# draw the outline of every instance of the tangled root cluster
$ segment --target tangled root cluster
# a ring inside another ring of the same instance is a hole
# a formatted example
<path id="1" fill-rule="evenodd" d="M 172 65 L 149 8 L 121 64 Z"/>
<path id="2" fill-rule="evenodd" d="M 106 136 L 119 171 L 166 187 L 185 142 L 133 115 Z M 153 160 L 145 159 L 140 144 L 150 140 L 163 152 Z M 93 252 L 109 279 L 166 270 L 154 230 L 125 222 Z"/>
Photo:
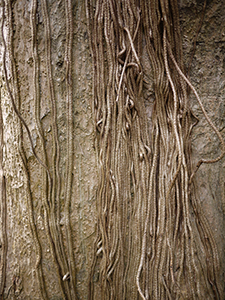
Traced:
<path id="1" fill-rule="evenodd" d="M 209 118 L 196 91 L 184 74 L 177 0 L 95 0 L 86 0 L 87 15 L 93 63 L 93 109 L 95 116 L 99 170 L 99 187 L 97 196 L 98 222 L 98 235 L 95 246 L 95 256 L 92 268 L 90 288 L 90 300 L 94 297 L 94 286 L 92 278 L 96 268 L 100 267 L 100 280 L 102 299 L 196 299 L 220 299 L 220 290 L 218 284 L 218 259 L 216 246 L 206 220 L 196 199 L 191 191 L 193 176 L 201 164 L 216 162 L 224 155 L 224 142 L 220 134 Z M 187 92 L 188 87 L 193 91 L 207 120 L 221 141 L 223 149 L 220 156 L 210 161 L 201 160 L 192 172 L 191 168 L 190 147 L 190 134 L 195 121 L 189 106 Z M 143 51 L 147 51 L 151 65 L 154 90 L 154 104 L 151 120 L 151 133 L 147 122 L 146 110 L 143 95 L 143 87 L 146 83 L 142 62 Z"/>

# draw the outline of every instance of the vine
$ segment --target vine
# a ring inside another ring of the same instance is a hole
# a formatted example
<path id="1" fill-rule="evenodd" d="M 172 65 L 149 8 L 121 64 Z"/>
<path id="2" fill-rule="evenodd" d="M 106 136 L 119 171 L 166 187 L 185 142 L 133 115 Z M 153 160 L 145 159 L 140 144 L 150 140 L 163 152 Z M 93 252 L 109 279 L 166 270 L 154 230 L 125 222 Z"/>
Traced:
<path id="1" fill-rule="evenodd" d="M 67 181 L 65 189 L 66 198 L 65 211 L 67 219 L 66 229 L 67 235 L 67 245 L 65 247 L 59 222 L 60 222 L 61 203 L 60 195 L 61 191 L 61 176 L 59 166 L 60 156 L 57 123 L 57 116 L 54 85 L 52 73 L 51 61 L 50 22 L 48 13 L 47 2 L 42 0 L 41 5 L 43 14 L 45 34 L 46 66 L 48 81 L 48 88 L 51 107 L 52 126 L 53 130 L 52 141 L 52 163 L 48 161 L 45 142 L 42 125 L 40 119 L 40 110 L 41 100 L 39 82 L 40 75 L 37 39 L 36 17 L 37 11 L 38 1 L 32 0 L 32 7 L 30 17 L 33 66 L 33 79 L 35 110 L 35 120 L 39 137 L 41 142 L 41 153 L 37 155 L 30 131 L 26 122 L 20 112 L 20 88 L 17 78 L 16 66 L 13 48 L 13 27 L 11 2 L 7 0 L 3 3 L 6 5 L 6 17 L 9 28 L 7 43 L 4 39 L 3 27 L 5 19 L 5 12 L 3 12 L 2 32 L 4 50 L 3 57 L 3 70 L 5 74 L 6 85 L 11 101 L 13 109 L 20 121 L 19 150 L 23 165 L 26 177 L 27 199 L 27 204 L 31 229 L 36 249 L 36 262 L 35 267 L 37 271 L 40 291 L 43 299 L 48 299 L 45 280 L 42 267 L 42 251 L 35 222 L 34 215 L 33 199 L 31 190 L 29 168 L 26 153 L 23 147 L 23 127 L 25 128 L 31 147 L 33 154 L 37 161 L 42 166 L 43 178 L 42 204 L 44 211 L 44 224 L 51 250 L 57 272 L 58 281 L 63 299 L 75 299 L 76 295 L 75 288 L 75 267 L 74 263 L 71 232 L 69 223 L 70 213 L 69 209 L 70 205 L 72 178 L 72 162 L 73 156 L 72 133 L 73 129 L 72 112 L 71 64 L 72 46 L 72 6 L 70 1 L 65 3 L 67 31 L 66 52 L 67 69 L 66 74 L 67 79 L 68 125 L 68 160 L 70 163 L 67 168 Z M 10 65 L 13 78 L 13 92 L 11 87 L 10 89 L 9 77 L 6 65 L 6 50 L 9 55 Z M 68 248 L 68 256 L 67 258 L 66 247 Z M 70 278 L 68 281 L 68 273 Z"/>
<path id="2" fill-rule="evenodd" d="M 19 138 L 19 150 L 20 154 L 23 164 L 26 177 L 27 200 L 27 204 L 29 217 L 29 221 L 34 241 L 36 253 L 36 261 L 35 268 L 36 268 L 43 298 L 47 300 L 47 297 L 44 283 L 42 266 L 40 265 L 41 257 L 42 256 L 40 243 L 37 232 L 34 219 L 33 211 L 32 194 L 30 188 L 30 179 L 29 172 L 27 166 L 27 160 L 25 152 L 23 146 L 23 138 L 22 123 L 27 131 L 28 135 L 34 155 L 38 161 L 43 167 L 47 169 L 46 165 L 45 165 L 37 155 L 33 145 L 30 132 L 28 127 L 24 120 L 19 111 L 20 104 L 20 100 L 19 89 L 17 78 L 15 62 L 13 53 L 12 40 L 12 17 L 11 4 L 8 0 L 4 3 L 3 16 L 3 26 L 5 19 L 5 6 L 6 10 L 7 21 L 9 28 L 9 37 L 6 45 L 2 25 L 2 36 L 4 48 L 3 57 L 3 67 L 6 83 L 7 88 L 11 101 L 14 110 L 20 121 Z M 6 66 L 6 50 L 8 50 L 13 81 L 14 91 L 14 96 L 10 88 Z"/>
<path id="3" fill-rule="evenodd" d="M 66 73 L 66 81 L 67 103 L 67 174 L 65 192 L 65 207 L 66 229 L 66 236 L 68 248 L 68 254 L 69 258 L 68 261 L 70 278 L 72 294 L 72 299 L 77 300 L 77 295 L 75 291 L 76 279 L 76 275 L 74 259 L 72 238 L 72 234 L 70 220 L 70 212 L 71 194 L 73 171 L 73 110 L 73 94 L 72 89 L 73 85 L 72 72 L 72 55 L 73 33 L 73 25 L 72 4 L 71 0 L 65 0 L 66 22 L 66 49 L 65 53 Z"/>

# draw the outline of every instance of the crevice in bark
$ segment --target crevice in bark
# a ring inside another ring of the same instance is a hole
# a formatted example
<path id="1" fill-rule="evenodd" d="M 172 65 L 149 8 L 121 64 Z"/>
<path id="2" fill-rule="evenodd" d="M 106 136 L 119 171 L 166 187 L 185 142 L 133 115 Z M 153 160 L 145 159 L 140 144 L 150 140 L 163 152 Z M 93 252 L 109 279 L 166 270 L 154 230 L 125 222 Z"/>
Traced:
<path id="1" fill-rule="evenodd" d="M 0 299 L 4 299 L 4 293 L 6 278 L 7 253 L 8 246 L 7 235 L 7 212 L 6 191 L 6 180 L 4 175 L 3 164 L 3 147 L 4 143 L 3 136 L 3 125 L 2 110 L 1 93 L 1 89 L 2 87 L 0 85 L 0 206 L 1 226 L 1 230 L 0 251 L 1 255 L 0 256 Z M 2 27 L 3 25 L 3 20 L 1 25 Z"/>

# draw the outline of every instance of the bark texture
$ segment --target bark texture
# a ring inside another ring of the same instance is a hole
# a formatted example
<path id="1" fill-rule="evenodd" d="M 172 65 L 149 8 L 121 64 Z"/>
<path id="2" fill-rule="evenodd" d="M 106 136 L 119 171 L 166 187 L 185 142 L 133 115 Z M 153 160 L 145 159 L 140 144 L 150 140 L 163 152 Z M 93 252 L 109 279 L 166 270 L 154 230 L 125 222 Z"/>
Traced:
<path id="1" fill-rule="evenodd" d="M 104 294 L 104 268 L 114 268 L 115 261 L 119 261 L 118 268 L 126 265 L 129 247 L 111 254 L 112 261 L 101 262 L 101 252 L 102 240 L 99 236 L 99 217 L 104 211 L 104 205 L 99 208 L 99 182 L 107 189 L 107 185 L 100 181 L 102 174 L 99 170 L 99 151 L 102 145 L 98 134 L 96 140 L 96 114 L 92 99 L 94 92 L 95 76 L 93 72 L 86 4 L 84 0 L 55 0 L 20 0 L 16 1 L 2 0 L 0 6 L 0 217 L 0 299 L 88 299 L 90 292 L 94 299 L 110 299 L 110 294 Z M 224 138 L 225 118 L 225 96 L 224 92 L 225 78 L 225 30 L 225 2 L 217 0 L 209 1 L 178 0 L 184 63 L 184 70 L 197 90 L 209 116 Z M 221 299 L 224 299 L 225 241 L 224 231 L 225 197 L 225 163 L 224 158 L 217 163 L 201 165 L 195 176 L 196 196 L 209 223 L 218 251 L 219 263 L 218 268 Z M 137 272 L 140 265 L 142 245 L 142 236 L 138 230 L 144 231 L 145 224 L 144 219 L 140 221 L 137 214 L 135 223 L 131 224 L 129 219 L 122 225 L 131 228 L 136 234 L 130 242 L 134 251 L 130 258 L 132 263 L 129 269 L 123 268 L 122 273 L 113 273 L 112 281 L 122 280 L 125 291 L 113 289 L 113 283 L 109 281 L 106 285 L 106 291 L 110 290 L 107 285 L 111 285 L 112 299 L 116 299 L 116 294 L 128 299 L 141 299 L 137 284 Z M 213 159 L 220 153 L 220 141 L 206 121 L 192 92 L 188 97 L 192 111 L 199 121 L 193 129 L 191 137 L 193 166 L 201 159 Z M 139 54 L 148 85 L 144 85 L 142 109 L 146 112 L 146 122 L 142 119 L 135 124 L 137 131 L 139 126 L 149 132 L 152 128 L 152 111 L 154 101 L 152 67 L 145 47 Z M 117 163 L 129 175 L 129 159 L 123 151 Z M 128 235 L 120 237 L 119 244 L 128 246 L 130 237 L 127 229 Z M 196 252 L 203 251 L 199 237 L 194 240 Z M 118 223 L 119 213 L 111 218 L 112 226 Z M 109 183 L 113 186 L 113 174 L 105 173 Z M 145 295 L 142 273 L 140 273 L 140 289 Z M 137 208 L 144 216 L 146 208 L 139 206 L 137 201 Z M 93 270 L 93 260 L 98 250 L 98 259 Z M 209 292 L 204 298 L 213 300 L 213 293 Z M 140 173 L 140 177 L 150 171 L 145 167 Z M 183 296 L 189 299 L 183 282 Z M 190 219 L 194 221 L 194 211 L 190 210 Z M 128 216 L 132 206 L 130 201 L 127 208 Z M 144 141 L 147 146 L 151 144 L 150 138 Z M 120 190 L 127 179 L 123 177 Z M 130 38 L 125 29 L 126 41 Z M 194 237 L 198 227 L 193 227 Z M 111 139 L 115 138 L 118 132 L 114 132 Z M 138 16 L 135 20 L 137 27 L 139 21 Z M 131 188 L 130 194 L 136 193 Z M 124 199 L 130 195 L 123 194 Z M 97 122 L 102 119 L 98 115 Z M 142 189 L 138 197 L 142 196 Z M 122 254 L 124 261 L 120 260 Z M 111 28 L 108 23 L 109 33 Z M 99 127 L 101 132 L 101 121 Z"/>

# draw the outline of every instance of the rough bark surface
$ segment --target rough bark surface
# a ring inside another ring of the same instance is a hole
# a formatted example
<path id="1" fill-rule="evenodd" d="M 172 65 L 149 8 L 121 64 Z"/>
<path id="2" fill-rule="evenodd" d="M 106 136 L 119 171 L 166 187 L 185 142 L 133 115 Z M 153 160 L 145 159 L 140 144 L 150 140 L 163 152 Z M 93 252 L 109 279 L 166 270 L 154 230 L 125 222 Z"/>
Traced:
<path id="1" fill-rule="evenodd" d="M 205 11 L 204 8 L 204 1 L 185 1 L 180 1 L 180 14 L 185 62 L 187 70 L 190 66 L 190 77 L 191 81 L 197 89 L 199 94 L 208 113 L 224 137 L 225 103 L 225 96 L 224 92 L 225 76 L 224 53 L 225 33 L 224 24 L 225 18 L 224 1 L 206 1 Z M 203 209 L 212 229 L 218 248 L 220 260 L 220 267 L 221 283 L 224 285 L 225 258 L 224 253 L 225 246 L 224 225 L 224 200 L 225 161 L 224 158 L 219 162 L 211 165 L 202 165 L 196 175 L 196 188 L 197 196 L 200 200 Z M 199 123 L 194 127 L 192 135 L 192 145 L 193 159 L 195 163 L 202 157 L 211 158 L 216 154 L 219 148 L 218 141 L 210 129 L 205 119 L 202 114 L 194 96 L 190 93 L 190 101 L 193 112 L 199 119 Z M 191 65 L 189 65 L 194 47 L 196 32 L 199 32 L 196 41 L 196 50 Z"/>
<path id="2" fill-rule="evenodd" d="M 8 8 L 9 1 L 0 0 L 0 24 L 3 28 L 4 38 L 7 44 L 12 33 L 14 65 L 10 61 L 10 51 L 6 51 L 6 67 L 11 91 L 20 114 L 28 126 L 34 148 L 40 160 L 48 165 L 54 187 L 54 176 L 57 183 L 54 192 L 59 199 L 48 209 L 48 203 L 43 202 L 49 191 L 46 187 L 47 177 L 45 169 L 35 157 L 27 131 L 13 108 L 7 87 L 3 61 L 4 57 L 4 42 L 0 32 L 0 211 L 0 299 L 88 299 L 89 278 L 93 255 L 93 246 L 97 232 L 96 227 L 97 212 L 96 205 L 96 194 L 98 181 L 97 162 L 95 144 L 95 131 L 91 108 L 92 88 L 92 70 L 86 20 L 85 1 L 81 0 L 72 1 L 72 60 L 68 68 L 68 51 L 67 46 L 70 40 L 67 34 L 69 27 L 68 9 L 70 2 L 61 0 L 37 1 L 37 10 L 34 14 L 36 27 L 38 61 L 35 61 L 35 49 L 32 45 L 32 14 L 35 1 L 27 0 L 11 1 L 11 13 Z M 185 68 L 190 68 L 190 80 L 196 88 L 211 118 L 225 138 L 225 29 L 225 2 L 217 0 L 207 1 L 204 9 L 204 1 L 190 0 L 179 0 L 179 6 Z M 202 165 L 196 174 L 196 193 L 211 227 L 218 249 L 220 263 L 219 267 L 220 281 L 224 296 L 225 246 L 225 186 L 224 182 L 225 168 L 225 159 L 214 164 Z M 193 165 L 201 158 L 211 158 L 217 156 L 220 147 L 218 139 L 206 122 L 192 93 L 190 93 L 190 101 L 193 112 L 200 120 L 193 130 L 192 135 Z M 46 20 L 43 13 L 45 1 L 48 10 L 51 45 L 49 67 L 52 73 L 55 102 L 55 117 L 49 85 L 49 74 L 46 67 Z M 149 127 L 151 127 L 151 101 L 145 101 Z M 95 299 L 100 299 L 98 287 L 99 276 L 96 270 L 93 280 L 96 286 Z M 69 274 L 72 267 L 71 260 L 75 263 L 76 279 Z M 39 80 L 34 81 L 34 69 L 39 70 Z M 72 86 L 72 107 L 67 105 Z M 151 98 L 151 91 L 146 89 L 144 93 L 145 98 Z M 42 139 L 37 119 L 38 114 L 43 133 Z M 40 108 L 37 107 L 37 89 L 39 90 Z M 67 175 L 71 167 L 72 173 L 71 183 Z M 72 241 L 72 260 L 68 240 Z M 12 24 L 8 23 L 7 14 L 11 14 Z M 73 155 L 67 153 L 70 145 L 73 149 Z M 58 232 L 54 232 L 53 225 L 55 219 Z M 73 279 L 75 283 L 75 296 L 72 291 Z M 2 24 L 4 11 L 6 15 L 4 24 Z M 46 158 L 43 149 L 43 139 L 46 152 Z M 195 36 L 199 30 L 195 47 Z M 62 244 L 58 244 L 60 234 Z M 144 66 L 148 71 L 148 62 Z M 51 238 L 55 246 L 51 247 Z M 62 258 L 62 263 L 57 261 Z M 191 59 L 194 47 L 194 55 Z M 70 117 L 72 110 L 72 121 Z"/>

